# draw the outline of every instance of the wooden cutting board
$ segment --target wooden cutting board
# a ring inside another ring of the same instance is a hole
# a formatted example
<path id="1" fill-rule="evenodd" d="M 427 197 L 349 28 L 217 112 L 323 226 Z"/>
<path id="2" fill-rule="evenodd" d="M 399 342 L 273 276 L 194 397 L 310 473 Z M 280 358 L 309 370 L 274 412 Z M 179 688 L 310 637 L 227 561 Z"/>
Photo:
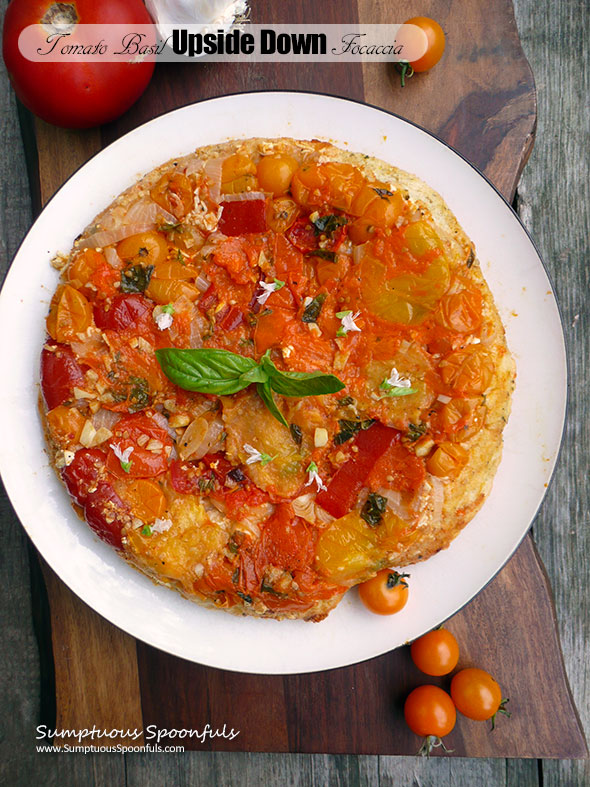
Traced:
<path id="1" fill-rule="evenodd" d="M 415 754 L 420 742 L 403 724 L 403 698 L 422 681 L 448 685 L 447 680 L 427 679 L 413 667 L 406 647 L 356 666 L 310 675 L 265 677 L 226 672 L 190 663 L 156 650 L 124 634 L 89 609 L 43 564 L 51 616 L 56 717 L 42 720 L 56 728 L 145 729 L 151 724 L 164 728 L 240 730 L 236 738 L 183 739 L 186 749 L 250 751 Z M 467 0 L 425 0 L 418 12 L 437 19 L 447 34 L 447 52 L 433 72 L 416 76 L 401 90 L 395 70 L 385 64 L 188 64 L 159 66 L 147 92 L 133 109 L 116 122 L 99 130 L 76 132 L 53 128 L 21 112 L 33 193 L 41 207 L 72 171 L 98 150 L 127 131 L 165 111 L 207 97 L 240 91 L 266 89 L 302 89 L 342 95 L 389 109 L 433 131 L 486 173 L 508 200 L 513 198 L 518 178 L 532 146 L 536 117 L 535 84 L 519 43 L 510 0 L 492 0 L 484 6 Z M 587 757 L 587 748 L 564 670 L 550 588 L 530 534 L 494 581 L 447 624 L 461 642 L 461 666 L 474 665 L 492 670 L 510 699 L 511 719 L 501 718 L 493 735 L 484 725 L 461 718 L 446 743 L 456 756 L 566 758 Z M 252 22 L 269 23 L 402 22 L 412 14 L 403 3 L 383 0 L 345 0 L 330 4 L 304 0 L 289 0 L 279 5 L 269 0 L 252 0 Z"/>

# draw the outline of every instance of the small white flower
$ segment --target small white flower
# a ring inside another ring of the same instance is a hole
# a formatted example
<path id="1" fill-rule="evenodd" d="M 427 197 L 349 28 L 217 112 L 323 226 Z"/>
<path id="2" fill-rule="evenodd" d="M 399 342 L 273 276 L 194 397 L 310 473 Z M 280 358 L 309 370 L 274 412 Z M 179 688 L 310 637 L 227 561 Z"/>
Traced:
<path id="1" fill-rule="evenodd" d="M 282 288 L 286 283 L 274 278 L 273 282 L 268 282 L 260 281 L 259 284 L 264 291 L 255 298 L 260 305 L 264 305 L 272 293 Z"/>
<path id="2" fill-rule="evenodd" d="M 318 467 L 316 463 L 312 461 L 305 470 L 308 474 L 308 479 L 305 485 L 306 486 L 310 485 L 315 482 L 316 484 L 316 491 L 318 492 L 327 489 L 320 476 L 318 472 Z"/>
<path id="3" fill-rule="evenodd" d="M 173 323 L 174 308 L 172 304 L 165 304 L 167 305 L 154 307 L 153 315 L 154 319 L 159 329 L 163 331 L 171 327 Z"/>
<path id="4" fill-rule="evenodd" d="M 410 388 L 412 383 L 410 379 L 401 376 L 398 371 L 394 366 L 391 371 L 390 375 L 384 382 L 389 386 L 393 388 Z"/>
<path id="5" fill-rule="evenodd" d="M 118 444 L 110 444 L 110 447 L 115 455 L 119 459 L 122 469 L 128 474 L 131 468 L 131 463 L 130 456 L 134 449 L 133 446 L 128 447 L 122 452 Z"/>
<path id="6" fill-rule="evenodd" d="M 267 454 L 260 452 L 252 446 L 248 444 L 244 444 L 244 448 L 245 452 L 250 456 L 246 461 L 248 465 L 260 462 L 263 466 L 269 463 L 275 457 L 271 457 Z"/>
<path id="7" fill-rule="evenodd" d="M 360 311 L 358 311 L 353 314 L 352 310 L 337 312 L 335 316 L 341 320 L 341 326 L 337 332 L 337 336 L 344 336 L 349 332 L 356 331 L 360 333 L 361 329 L 356 325 L 355 321 L 360 315 Z"/>
<path id="8" fill-rule="evenodd" d="M 162 533 L 168 531 L 172 526 L 172 520 L 168 519 L 157 518 L 151 527 L 152 533 Z"/>

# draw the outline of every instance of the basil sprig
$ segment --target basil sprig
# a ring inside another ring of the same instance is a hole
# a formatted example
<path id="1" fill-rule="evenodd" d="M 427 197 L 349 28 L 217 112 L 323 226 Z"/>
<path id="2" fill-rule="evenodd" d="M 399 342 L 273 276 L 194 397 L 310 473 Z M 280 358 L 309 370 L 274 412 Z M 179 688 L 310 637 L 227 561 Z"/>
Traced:
<path id="1" fill-rule="evenodd" d="M 204 348 L 194 349 L 165 348 L 156 350 L 156 357 L 164 373 L 169 380 L 185 390 L 216 395 L 232 395 L 252 384 L 256 384 L 257 391 L 265 405 L 279 422 L 288 427 L 287 422 L 274 400 L 273 391 L 283 396 L 296 397 L 330 394 L 342 390 L 345 386 L 336 376 L 319 372 L 284 372 L 278 369 L 272 361 L 268 349 L 257 364 L 253 359 L 224 350 Z"/>

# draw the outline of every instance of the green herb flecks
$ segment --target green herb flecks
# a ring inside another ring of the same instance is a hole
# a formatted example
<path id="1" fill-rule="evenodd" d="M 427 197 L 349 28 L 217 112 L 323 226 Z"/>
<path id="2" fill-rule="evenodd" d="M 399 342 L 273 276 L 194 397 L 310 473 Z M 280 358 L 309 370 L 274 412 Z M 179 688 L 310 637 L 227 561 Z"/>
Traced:
<path id="1" fill-rule="evenodd" d="M 141 265 L 135 265 L 125 269 L 121 273 L 121 284 L 120 288 L 123 293 L 143 293 L 147 288 L 154 270 L 154 265 L 149 265 L 145 266 Z"/>
<path id="2" fill-rule="evenodd" d="M 380 197 L 383 199 L 387 199 L 388 197 L 393 196 L 393 192 L 390 191 L 386 189 L 377 188 L 373 188 L 373 192 L 374 190 L 378 195 Z"/>
<path id="3" fill-rule="evenodd" d="M 313 226 L 316 235 L 324 234 L 326 235 L 330 235 L 338 228 L 348 223 L 348 219 L 344 216 L 338 216 L 334 214 L 329 214 L 327 215 L 318 217 L 314 220 L 310 220 Z"/>
<path id="4" fill-rule="evenodd" d="M 370 493 L 361 511 L 361 518 L 372 527 L 375 527 L 380 524 L 386 509 L 388 499 L 376 493 Z"/>
<path id="5" fill-rule="evenodd" d="M 328 249 L 317 248 L 306 252 L 305 255 L 307 257 L 316 257 L 328 260 L 334 262 L 337 256 L 335 251 L 327 250 Z"/>
<path id="6" fill-rule="evenodd" d="M 299 446 L 301 446 L 303 437 L 301 428 L 296 424 L 291 423 L 289 427 L 292 438 L 295 443 Z"/>
<path id="7" fill-rule="evenodd" d="M 414 442 L 424 435 L 427 430 L 427 424 L 423 423 L 417 424 L 410 423 L 407 431 L 405 436 L 409 441 Z"/>
<path id="8" fill-rule="evenodd" d="M 264 403 L 278 421 L 288 428 L 289 425 L 274 401 L 273 392 L 284 396 L 299 397 L 332 394 L 346 387 L 336 376 L 319 372 L 284 372 L 278 369 L 270 358 L 270 351 L 266 352 L 257 364 L 253 359 L 224 350 L 204 348 L 188 349 L 167 348 L 156 350 L 156 357 L 166 377 L 180 387 L 186 390 L 215 395 L 230 395 L 236 393 L 252 384 L 256 384 L 257 391 Z"/>
<path id="9" fill-rule="evenodd" d="M 359 431 L 368 429 L 375 423 L 375 419 L 357 420 L 340 419 L 338 422 L 340 430 L 334 437 L 334 442 L 336 445 L 340 445 L 346 442 L 357 434 Z"/>
<path id="10" fill-rule="evenodd" d="M 316 322 L 322 308 L 323 304 L 327 297 L 327 293 L 320 293 L 309 302 L 305 308 L 301 318 L 303 322 L 307 323 Z"/>

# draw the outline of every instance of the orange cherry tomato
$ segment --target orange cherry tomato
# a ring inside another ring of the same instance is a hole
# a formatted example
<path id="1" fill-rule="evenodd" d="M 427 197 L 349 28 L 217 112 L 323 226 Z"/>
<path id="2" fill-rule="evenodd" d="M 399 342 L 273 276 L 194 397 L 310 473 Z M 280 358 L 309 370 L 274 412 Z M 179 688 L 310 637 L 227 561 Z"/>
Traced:
<path id="1" fill-rule="evenodd" d="M 168 246 L 164 237 L 158 233 L 153 231 L 149 231 L 130 236 L 119 242 L 117 246 L 117 252 L 120 258 L 127 264 L 132 264 L 153 265 L 165 261 L 168 255 Z"/>
<path id="2" fill-rule="evenodd" d="M 386 569 L 377 573 L 375 577 L 359 585 L 359 594 L 362 601 L 369 610 L 377 614 L 388 615 L 399 612 L 407 603 L 409 592 L 407 583 L 404 579 L 410 575 L 399 573 L 390 569 Z"/>
<path id="3" fill-rule="evenodd" d="M 189 178 L 181 173 L 172 171 L 165 174 L 151 190 L 150 195 L 153 201 L 172 214 L 180 221 L 192 210 L 194 203 L 194 197 L 192 184 Z"/>
<path id="4" fill-rule="evenodd" d="M 502 707 L 502 693 L 499 685 L 489 673 L 481 669 L 469 668 L 460 671 L 453 678 L 451 682 L 451 695 L 456 707 L 462 714 L 471 719 L 482 721 L 492 718 Z"/>
<path id="5" fill-rule="evenodd" d="M 122 498 L 131 505 L 132 511 L 136 516 L 148 524 L 163 516 L 167 506 L 166 499 L 158 483 L 147 479 L 139 478 L 128 485 L 120 493 Z"/>
<path id="6" fill-rule="evenodd" d="M 439 676 L 448 674 L 456 667 L 459 657 L 459 647 L 456 639 L 450 631 L 442 628 L 427 633 L 413 642 L 411 646 L 411 657 L 418 669 L 430 676 Z"/>
<path id="7" fill-rule="evenodd" d="M 427 47 L 426 52 L 418 59 L 409 63 L 415 72 L 423 72 L 429 70 L 439 62 L 444 52 L 445 46 L 445 35 L 440 25 L 434 20 L 430 18 L 421 16 L 417 16 L 406 21 L 405 24 L 412 24 L 422 29 L 427 37 Z"/>
<path id="8" fill-rule="evenodd" d="M 86 249 L 77 257 L 67 271 L 67 279 L 76 287 L 82 287 L 88 283 L 101 265 L 106 264 L 106 259 L 103 254 L 93 249 Z"/>
<path id="9" fill-rule="evenodd" d="M 281 197 L 277 199 L 268 201 L 266 209 L 266 222 L 269 228 L 278 234 L 283 233 L 291 227 L 300 214 L 300 208 L 294 200 L 288 197 Z"/>
<path id="10" fill-rule="evenodd" d="M 84 426 L 85 419 L 77 408 L 63 405 L 59 405 L 48 412 L 46 417 L 50 433 L 52 437 L 59 445 L 63 446 L 74 445 L 78 442 Z"/>
<path id="11" fill-rule="evenodd" d="M 468 459 L 468 454 L 465 448 L 458 444 L 449 442 L 440 444 L 432 454 L 426 459 L 426 469 L 434 476 L 453 479 L 457 478 L 461 471 L 467 463 Z"/>
<path id="12" fill-rule="evenodd" d="M 256 176 L 256 166 L 250 157 L 242 153 L 236 153 L 225 159 L 222 164 L 222 177 L 221 192 L 225 194 L 228 193 L 240 193 L 247 190 L 256 190 L 258 187 L 258 182 Z"/>
<path id="13" fill-rule="evenodd" d="M 490 384 L 494 371 L 494 365 L 488 353 L 477 346 L 469 346 L 461 350 L 458 350 L 445 357 L 440 364 L 440 372 L 444 384 L 461 395 L 471 395 L 482 394 Z"/>
<path id="14" fill-rule="evenodd" d="M 46 323 L 48 333 L 55 341 L 68 343 L 77 340 L 78 334 L 87 330 L 93 322 L 92 309 L 84 295 L 70 285 L 65 285 L 58 289 L 52 299 L 49 313 Z"/>
<path id="15" fill-rule="evenodd" d="M 429 738 L 441 738 L 449 734 L 454 728 L 456 721 L 456 709 L 450 696 L 443 690 L 435 685 L 420 685 L 408 695 L 404 707 L 404 714 L 407 725 L 417 735 Z"/>
<path id="16" fill-rule="evenodd" d="M 290 156 L 286 155 L 269 155 L 261 158 L 256 170 L 259 186 L 263 191 L 272 193 L 275 198 L 283 195 L 289 190 L 294 173 L 299 167 L 297 160 Z"/>

